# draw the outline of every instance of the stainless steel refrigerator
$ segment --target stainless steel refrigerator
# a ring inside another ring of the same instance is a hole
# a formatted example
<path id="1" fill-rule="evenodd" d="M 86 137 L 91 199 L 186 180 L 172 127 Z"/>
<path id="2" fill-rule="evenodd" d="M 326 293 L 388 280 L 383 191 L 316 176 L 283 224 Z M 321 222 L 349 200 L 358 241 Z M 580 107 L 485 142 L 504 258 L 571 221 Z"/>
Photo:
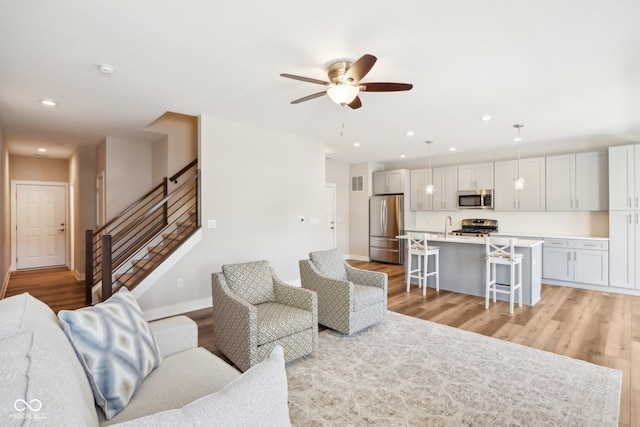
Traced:
<path id="1" fill-rule="evenodd" d="M 404 234 L 404 228 L 403 195 L 381 195 L 371 197 L 369 210 L 370 218 L 369 225 L 370 229 L 369 244 L 369 256 L 370 260 L 396 264 L 404 264 L 404 258 L 403 241 L 395 237 Z"/>

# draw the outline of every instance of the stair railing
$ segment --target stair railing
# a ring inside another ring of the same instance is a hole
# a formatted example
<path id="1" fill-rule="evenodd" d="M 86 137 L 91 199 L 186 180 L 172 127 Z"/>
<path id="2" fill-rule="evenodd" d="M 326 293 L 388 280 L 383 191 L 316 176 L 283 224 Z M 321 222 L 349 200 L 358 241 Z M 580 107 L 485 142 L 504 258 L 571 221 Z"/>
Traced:
<path id="1" fill-rule="evenodd" d="M 158 240 L 161 235 L 169 233 L 184 240 L 200 227 L 200 173 L 196 168 L 192 175 L 180 185 L 168 193 L 168 180 L 175 181 L 197 165 L 197 158 L 171 178 L 164 178 L 162 183 L 155 187 L 103 226 L 94 231 L 86 230 L 85 296 L 86 304 L 91 304 L 93 287 L 102 280 L 102 301 L 122 286 L 127 286 L 130 290 L 152 271 L 144 271 L 133 276 L 134 259 L 150 249 L 146 248 L 154 239 Z M 143 270 L 150 270 L 151 262 L 157 263 L 159 254 L 148 253 L 146 265 L 142 264 Z M 161 255 L 165 256 L 180 245 L 172 245 Z M 117 270 L 119 274 L 114 278 L 114 274 Z M 136 261 L 139 268 L 141 263 Z"/>

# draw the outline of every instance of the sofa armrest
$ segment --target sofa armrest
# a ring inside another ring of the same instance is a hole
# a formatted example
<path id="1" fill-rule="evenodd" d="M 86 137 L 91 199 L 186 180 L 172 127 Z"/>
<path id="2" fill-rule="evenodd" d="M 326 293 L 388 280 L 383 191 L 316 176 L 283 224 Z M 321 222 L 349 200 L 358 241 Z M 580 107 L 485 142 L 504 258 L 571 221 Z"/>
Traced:
<path id="1" fill-rule="evenodd" d="M 360 285 L 373 286 L 384 289 L 386 294 L 388 283 L 388 278 L 387 274 L 380 272 L 376 272 L 368 270 L 358 269 L 352 266 L 345 262 L 345 267 L 347 274 L 348 279 L 352 282 Z"/>
<path id="2" fill-rule="evenodd" d="M 336 279 L 323 275 L 315 266 L 312 261 L 308 260 L 299 260 L 302 287 L 316 292 L 319 303 L 319 306 L 325 307 L 324 302 L 331 304 L 333 309 L 343 313 L 349 313 L 353 311 L 354 299 L 354 286 L 352 282 Z"/>
<path id="3" fill-rule="evenodd" d="M 315 292 L 310 290 L 289 285 L 282 281 L 272 273 L 275 294 L 277 303 L 284 304 L 311 311 L 317 311 L 317 296 Z"/>
<path id="4" fill-rule="evenodd" d="M 155 337 L 163 359 L 172 355 L 198 346 L 198 328 L 196 322 L 185 316 L 176 316 L 154 321 L 149 323 L 151 330 Z"/>
<path id="5" fill-rule="evenodd" d="M 250 368 L 251 353 L 257 350 L 257 308 L 236 295 L 230 290 L 222 273 L 212 273 L 212 282 L 213 314 L 214 334 L 217 346 L 243 372 Z"/>
<path id="6" fill-rule="evenodd" d="M 248 426 L 281 427 L 290 426 L 288 403 L 288 389 L 283 350 L 281 346 L 276 346 L 268 358 L 256 365 L 218 392 L 207 395 L 179 409 L 165 410 L 145 417 L 132 420 L 117 425 L 121 427 L 148 427 L 187 426 L 202 427 L 215 425 L 226 426 Z"/>

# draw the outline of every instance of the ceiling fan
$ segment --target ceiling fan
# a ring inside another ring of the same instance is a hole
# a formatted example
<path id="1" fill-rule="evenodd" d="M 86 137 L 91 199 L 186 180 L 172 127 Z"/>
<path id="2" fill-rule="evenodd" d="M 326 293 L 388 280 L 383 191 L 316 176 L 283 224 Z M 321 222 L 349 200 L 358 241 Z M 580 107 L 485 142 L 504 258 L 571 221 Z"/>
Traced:
<path id="1" fill-rule="evenodd" d="M 404 91 L 412 89 L 413 85 L 404 83 L 365 83 L 360 81 L 371 69 L 377 60 L 375 56 L 366 54 L 353 63 L 346 61 L 339 61 L 331 64 L 327 69 L 328 81 L 321 80 L 289 74 L 279 74 L 283 77 L 326 86 L 326 90 L 294 100 L 290 104 L 296 104 L 318 98 L 326 94 L 336 103 L 342 105 L 347 105 L 353 109 L 361 108 L 362 104 L 358 94 L 361 92 L 381 92 Z"/>

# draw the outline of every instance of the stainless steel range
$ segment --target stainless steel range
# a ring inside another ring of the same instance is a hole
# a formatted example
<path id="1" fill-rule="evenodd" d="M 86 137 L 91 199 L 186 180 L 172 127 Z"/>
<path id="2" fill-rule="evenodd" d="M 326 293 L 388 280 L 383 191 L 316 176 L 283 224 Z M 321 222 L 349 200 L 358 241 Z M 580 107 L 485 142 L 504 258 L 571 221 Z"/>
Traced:
<path id="1" fill-rule="evenodd" d="M 485 237 L 489 235 L 498 231 L 498 224 L 497 220 L 489 219 L 463 219 L 461 225 L 461 229 L 452 231 L 452 235 L 463 236 L 470 236 Z"/>

